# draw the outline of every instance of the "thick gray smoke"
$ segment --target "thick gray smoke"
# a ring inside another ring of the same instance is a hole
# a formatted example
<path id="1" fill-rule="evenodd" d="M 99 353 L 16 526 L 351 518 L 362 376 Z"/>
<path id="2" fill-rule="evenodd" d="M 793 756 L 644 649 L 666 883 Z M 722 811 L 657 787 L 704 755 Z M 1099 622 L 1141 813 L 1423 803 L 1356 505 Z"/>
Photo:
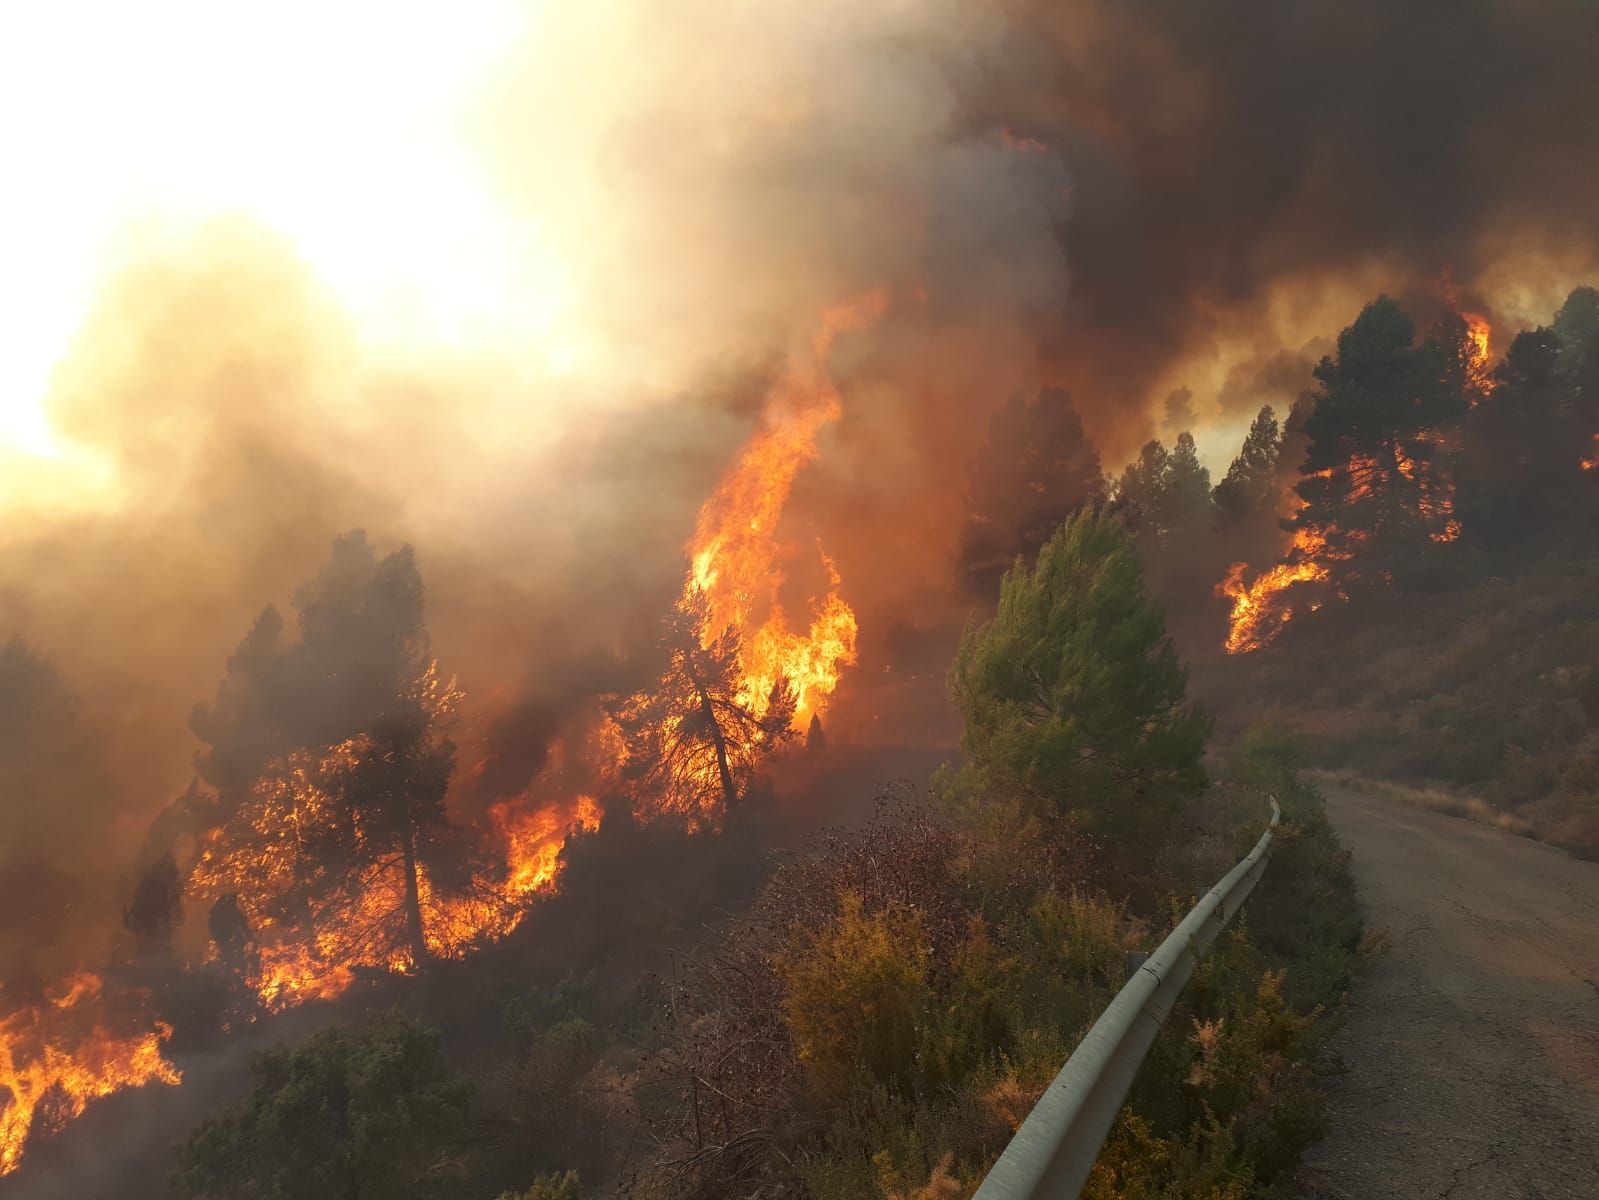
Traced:
<path id="1" fill-rule="evenodd" d="M 475 786 L 502 793 L 540 765 L 539 743 L 587 693 L 613 686 L 677 588 L 696 509 L 760 414 L 766 385 L 831 304 L 885 286 L 892 305 L 876 326 L 841 338 L 830 360 L 846 409 L 795 488 L 784 531 L 799 553 L 833 553 L 879 674 L 914 631 L 962 609 L 950 580 L 967 464 L 991 411 L 1014 392 L 1066 386 L 1110 469 L 1175 419 L 1199 421 L 1201 449 L 1223 456 L 1256 405 L 1289 406 L 1320 343 L 1380 289 L 1487 311 L 1501 335 L 1544 312 L 1595 265 L 1599 75 L 1591 69 L 1599 7 L 1570 0 L 1185 4 L 1178 0 L 739 3 L 695 0 L 665 6 L 613 1 L 549 7 L 480 85 L 466 135 L 498 206 L 533 221 L 566 266 L 568 355 L 561 363 L 510 363 L 491 355 L 386 362 L 292 244 L 244 221 L 224 221 L 140 254 L 110 278 L 57 377 L 50 407 L 60 436 L 98 465 L 11 496 L 0 536 L 0 640 L 18 634 L 57 671 L 108 785 L 42 781 L 57 801 L 6 810 L 0 838 L 44 859 L 126 884 L 150 816 L 186 785 L 195 744 L 185 724 L 256 612 L 315 571 L 336 532 L 363 526 L 379 546 L 416 545 L 436 653 L 468 692 L 463 757 L 480 743 L 498 757 Z"/>

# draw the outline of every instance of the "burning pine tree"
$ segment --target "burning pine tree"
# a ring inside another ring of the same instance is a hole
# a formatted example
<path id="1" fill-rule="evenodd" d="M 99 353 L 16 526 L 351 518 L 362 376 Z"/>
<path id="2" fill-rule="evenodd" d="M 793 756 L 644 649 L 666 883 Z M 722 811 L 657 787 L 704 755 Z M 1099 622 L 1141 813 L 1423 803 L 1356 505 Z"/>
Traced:
<path id="1" fill-rule="evenodd" d="M 764 697 L 748 697 L 741 662 L 741 636 L 736 626 L 729 625 L 706 645 L 702 633 L 709 619 L 709 607 L 703 593 L 691 592 L 676 608 L 666 625 L 667 666 L 653 689 L 629 697 L 616 716 L 625 744 L 625 774 L 655 808 L 688 817 L 692 822 L 714 824 L 720 814 L 734 808 L 745 793 L 757 765 L 764 756 L 797 736 L 793 726 L 797 705 L 796 693 L 786 677 L 780 675 Z"/>
<path id="2" fill-rule="evenodd" d="M 856 659 L 857 618 L 838 592 L 840 577 L 830 558 L 820 556 L 830 586 L 826 595 L 812 600 L 810 625 L 804 633 L 792 628 L 781 595 L 785 581 L 778 527 L 797 473 L 816 456 L 817 434 L 842 414 L 842 398 L 828 371 L 828 355 L 839 334 L 866 326 L 887 309 L 887 292 L 878 289 L 829 310 L 807 346 L 793 354 L 767 401 L 763 421 L 698 515 L 682 594 L 665 625 L 666 666 L 654 688 L 629 697 L 617 710 L 617 723 L 623 737 L 625 773 L 644 808 L 680 814 L 696 824 L 711 824 L 743 797 L 761 759 L 793 739 L 809 723 L 818 738 L 818 717 L 837 685 L 843 667 Z"/>
<path id="3" fill-rule="evenodd" d="M 1220 590 L 1234 602 L 1226 648 L 1230 653 L 1248 652 L 1270 642 L 1294 614 L 1296 601 L 1315 610 L 1332 595 L 1346 600 L 1352 586 L 1391 583 L 1397 575 L 1425 568 L 1436 546 L 1457 540 L 1461 527 L 1455 511 L 1454 474 L 1463 417 L 1484 394 L 1486 340 L 1463 316 L 1449 316 L 1418 346 L 1411 318 L 1393 301 L 1384 296 L 1368 306 L 1339 338 L 1336 357 L 1323 358 L 1312 373 L 1320 386 L 1304 430 L 1309 442 L 1296 493 L 1300 507 L 1285 524 L 1293 539 L 1283 561 L 1246 583 L 1247 563 L 1234 563 Z"/>
<path id="4" fill-rule="evenodd" d="M 429 656 L 420 577 L 409 547 L 379 560 L 362 534 L 336 539 L 328 567 L 295 595 L 301 639 L 286 644 L 277 612 L 269 607 L 234 656 L 215 702 L 196 711 L 193 727 L 211 748 L 198 759 L 202 778 L 216 790 L 188 801 L 205 824 L 188 891 L 214 905 L 211 925 L 219 956 L 272 1006 L 342 990 L 358 966 L 408 970 L 480 933 L 494 900 L 479 887 L 463 834 L 448 821 L 443 802 L 454 763 L 454 746 L 443 733 L 459 697 Z"/>

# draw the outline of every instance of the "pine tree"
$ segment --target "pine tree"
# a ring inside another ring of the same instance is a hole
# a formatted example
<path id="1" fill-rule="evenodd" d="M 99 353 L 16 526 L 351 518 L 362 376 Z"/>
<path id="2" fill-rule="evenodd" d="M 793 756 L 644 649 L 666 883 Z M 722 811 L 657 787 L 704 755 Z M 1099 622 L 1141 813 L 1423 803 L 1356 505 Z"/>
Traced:
<path id="1" fill-rule="evenodd" d="M 1519 333 L 1493 375 L 1493 387 L 1468 416 L 1461 499 L 1479 539 L 1492 548 L 1518 556 L 1544 543 L 1536 535 L 1558 530 L 1587 508 L 1581 500 L 1592 464 L 1599 456 L 1599 293 L 1588 287 L 1572 291 L 1550 325 Z"/>
<path id="2" fill-rule="evenodd" d="M 1580 287 L 1572 291 L 1555 316 L 1552 329 L 1560 344 L 1559 371 L 1571 390 L 1571 409 L 1584 438 L 1599 434 L 1599 291 L 1591 287 Z"/>
<path id="3" fill-rule="evenodd" d="M 1168 538 L 1209 523 L 1211 512 L 1211 489 L 1209 471 L 1199 461 L 1195 440 L 1189 431 L 1179 433 L 1170 457 L 1166 507 L 1162 516 L 1165 533 Z"/>
<path id="4" fill-rule="evenodd" d="M 1159 529 L 1158 515 L 1165 506 L 1165 495 L 1170 472 L 1170 453 L 1158 439 L 1153 439 L 1143 446 L 1138 457 L 1124 469 L 1115 486 L 1114 493 L 1118 506 L 1126 512 L 1137 528 Z"/>
<path id="5" fill-rule="evenodd" d="M 968 520 L 960 542 L 960 561 L 969 585 L 982 594 L 990 594 L 1004 571 L 1018 558 L 1030 560 L 1063 519 L 1102 495 L 1104 484 L 1099 457 L 1067 392 L 1046 387 L 1030 405 L 1017 393 L 992 417 L 984 447 L 972 463 L 968 496 Z"/>
<path id="6" fill-rule="evenodd" d="M 1309 442 L 1297 493 L 1305 503 L 1289 525 L 1302 540 L 1311 539 L 1327 561 L 1339 563 L 1342 578 L 1389 577 L 1396 571 L 1411 568 L 1436 544 L 1453 536 L 1450 513 L 1443 507 L 1448 463 L 1441 458 L 1444 444 L 1467 407 L 1468 334 L 1461 318 L 1447 318 L 1421 346 L 1415 344 L 1415 325 L 1396 302 L 1380 296 L 1339 336 L 1336 356 L 1322 359 L 1312 373 L 1320 385 L 1305 430 Z"/>
<path id="7" fill-rule="evenodd" d="M 182 921 L 183 877 L 172 852 L 168 851 L 160 856 L 141 873 L 132 898 L 123 915 L 124 927 L 148 947 L 164 949 L 170 947 L 174 933 Z"/>
<path id="8" fill-rule="evenodd" d="M 1494 373 L 1494 388 L 1470 414 L 1467 429 L 1465 469 L 1459 481 L 1463 506 L 1470 512 L 1475 535 L 1493 548 L 1510 550 L 1526 542 L 1526 532 L 1551 518 L 1566 486 L 1576 482 L 1584 446 L 1570 419 L 1571 387 L 1559 372 L 1560 340 L 1551 329 L 1543 328 L 1519 333 Z"/>
<path id="9" fill-rule="evenodd" d="M 1209 471 L 1199 462 L 1196 445 L 1190 432 L 1179 432 L 1174 449 L 1169 452 L 1158 439 L 1146 443 L 1138 458 L 1126 468 L 1117 483 L 1116 498 L 1122 510 L 1144 540 L 1158 547 L 1206 525 L 1211 507 Z"/>
<path id="10" fill-rule="evenodd" d="M 1272 509 L 1277 501 L 1277 479 L 1282 442 L 1280 427 L 1272 407 L 1266 404 L 1257 414 L 1241 447 L 1223 480 L 1214 488 L 1213 497 L 1220 518 L 1230 523 L 1241 523 Z"/>
<path id="11" fill-rule="evenodd" d="M 394 1010 L 362 1030 L 330 1026 L 294 1045 L 273 1046 L 252 1061 L 250 1093 L 236 1105 L 202 1121 L 179 1149 L 174 1186 L 179 1194 L 199 1200 L 236 1200 L 241 1197 L 451 1197 L 461 1195 L 464 1183 L 459 1147 L 469 1128 L 471 1087 L 451 1073 L 437 1032 Z"/>
<path id="12" fill-rule="evenodd" d="M 996 618 L 964 636 L 950 676 L 952 695 L 966 722 L 963 744 L 977 782 L 994 793 L 1025 796 L 1040 817 L 1078 816 L 1089 828 L 1144 843 L 1159 836 L 1175 813 L 1182 797 L 1204 786 L 1202 759 L 1210 723 L 1185 697 L 1186 674 L 1166 633 L 1162 609 L 1144 595 L 1140 551 L 1119 520 L 1104 513 L 1081 513 L 1069 519 L 1041 549 L 1034 569 L 1020 564 L 1004 577 Z"/>
<path id="13" fill-rule="evenodd" d="M 761 760 L 774 749 L 792 739 L 796 697 L 787 680 L 780 678 L 760 703 L 742 694 L 741 641 L 736 627 L 729 626 L 708 645 L 701 645 L 708 609 L 703 596 L 693 595 L 675 609 L 667 621 L 663 643 L 667 665 L 654 687 L 631 696 L 616 714 L 626 750 L 626 772 L 645 805 L 688 817 L 692 821 L 713 823 L 740 803 Z"/>
<path id="14" fill-rule="evenodd" d="M 445 813 L 444 798 L 454 761 L 454 746 L 443 733 L 458 697 L 430 658 L 420 574 L 409 546 L 379 559 L 361 532 L 337 538 L 327 566 L 293 594 L 301 638 L 288 643 L 277 611 L 266 609 L 233 656 L 214 703 L 197 708 L 191 724 L 208 746 L 196 762 L 213 791 L 192 793 L 182 805 L 200 828 L 201 852 L 191 871 L 190 887 L 201 898 L 229 897 L 254 938 L 314 944 L 328 969 L 423 962 L 429 955 L 442 905 L 471 891 L 471 865 Z"/>

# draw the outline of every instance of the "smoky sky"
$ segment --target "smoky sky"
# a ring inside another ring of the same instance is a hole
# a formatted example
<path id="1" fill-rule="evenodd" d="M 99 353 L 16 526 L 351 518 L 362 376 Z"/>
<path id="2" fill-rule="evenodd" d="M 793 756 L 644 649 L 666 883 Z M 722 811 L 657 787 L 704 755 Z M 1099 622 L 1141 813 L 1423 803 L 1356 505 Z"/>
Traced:
<path id="1" fill-rule="evenodd" d="M 1134 0 L 1130 3 L 1010 3 L 1005 73 L 962 92 L 966 108 L 977 124 L 1006 124 L 1057 147 L 1073 176 L 1072 217 L 1062 230 L 1072 289 L 1061 323 L 1058 368 L 1090 389 L 1140 401 L 1164 367 L 1247 331 L 1282 292 L 1296 288 L 1327 336 L 1353 317 L 1360 293 L 1334 289 L 1324 316 L 1315 289 L 1349 276 L 1397 294 L 1449 273 L 1471 304 L 1515 306 L 1517 289 L 1538 290 L 1543 313 L 1593 265 L 1599 161 L 1599 78 L 1591 59 L 1599 32 L 1599 8 L 1575 0 L 1255 3 L 1186 4 L 1176 0 Z"/>
<path id="2" fill-rule="evenodd" d="M 1328 340 L 1379 290 L 1425 310 L 1459 302 L 1490 314 L 1497 338 L 1552 311 L 1567 288 L 1594 276 L 1599 162 L 1599 6 L 1572 0 L 1440 3 L 935 0 L 915 5 L 824 0 L 751 6 L 716 0 L 654 6 L 601 0 L 557 9 L 485 79 L 470 137 L 497 200 L 566 251 L 594 352 L 574 369 L 533 369 L 466 352 L 420 365 L 374 359 L 350 316 L 289 243 L 241 219 L 210 223 L 187 241 L 134 254 L 111 276 L 58 373 L 49 411 L 59 433 L 93 452 L 109 482 L 86 501 L 17 500 L 0 526 L 0 645 L 16 635 L 51 664 L 101 750 L 96 769 L 114 782 L 93 815 L 114 832 L 75 854 L 125 880 L 151 815 L 186 786 L 195 744 L 186 724 L 256 613 L 316 572 L 334 535 L 359 526 L 384 550 L 415 545 L 436 653 L 470 696 L 462 731 L 464 778 L 487 802 L 541 770 L 547 740 L 600 691 L 624 687 L 678 586 L 696 510 L 743 439 L 760 425 L 765 387 L 809 341 L 825 308 L 871 287 L 893 293 L 882 320 L 840 338 L 829 361 L 845 406 L 796 484 L 783 532 L 799 612 L 823 551 L 835 557 L 866 645 L 891 648 L 965 612 L 951 573 L 968 465 L 992 411 L 1015 393 L 1067 387 L 1110 472 L 1169 426 L 1166 397 L 1189 388 L 1181 419 L 1242 427 L 1262 402 L 1287 412 Z M 39 835 L 40 855 L 54 855 L 76 820 L 63 802 L 58 837 Z"/>

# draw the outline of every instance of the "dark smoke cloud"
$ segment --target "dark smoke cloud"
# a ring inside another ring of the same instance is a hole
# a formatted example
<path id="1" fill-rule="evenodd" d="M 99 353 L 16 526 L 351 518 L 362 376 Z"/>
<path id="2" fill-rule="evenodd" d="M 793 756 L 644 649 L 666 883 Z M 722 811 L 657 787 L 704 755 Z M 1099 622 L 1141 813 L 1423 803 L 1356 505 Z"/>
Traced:
<path id="1" fill-rule="evenodd" d="M 1205 450 L 1225 457 L 1258 404 L 1289 408 L 1320 345 L 1379 289 L 1442 308 L 1447 287 L 1509 328 L 1545 313 L 1595 265 L 1599 7 L 1571 1 L 1187 5 L 1179 0 L 748 4 L 699 0 L 664 7 L 600 1 L 555 7 L 484 85 L 473 136 L 501 202 L 569 253 L 577 317 L 589 334 L 570 371 L 504 370 L 500 361 L 374 362 L 350 316 L 289 244 L 238 221 L 141 255 L 110 281 L 54 386 L 55 423 L 101 464 L 103 480 L 81 497 L 19 503 L 0 535 L 0 639 L 19 632 L 57 668 L 110 772 L 109 800 L 60 805 L 29 837 L 51 863 L 87 818 L 112 831 L 71 852 L 108 876 L 132 870 L 148 818 L 185 786 L 194 745 L 185 722 L 257 612 L 317 570 L 335 533 L 362 526 L 379 546 L 416 545 L 436 653 L 481 705 L 462 718 L 493 759 L 472 799 L 485 803 L 541 771 L 544 749 L 597 692 L 623 687 L 680 581 L 682 546 L 719 470 L 759 419 L 764 386 L 809 339 L 824 308 L 867 287 L 889 286 L 894 302 L 877 326 L 841 338 L 831 359 L 846 408 L 798 484 L 786 519 L 795 607 L 802 611 L 818 545 L 836 557 L 869 654 L 857 673 L 883 684 L 906 645 L 935 687 L 941 630 L 965 612 L 950 577 L 969 460 L 993 409 L 1013 393 L 1067 386 L 1109 470 L 1161 429 L 1165 397 L 1186 386 Z"/>
<path id="2" fill-rule="evenodd" d="M 1190 5 L 1177 0 L 1052 4 L 1008 0 L 1007 70 L 962 93 L 963 106 L 977 125 L 1007 124 L 1057 147 L 1073 174 L 1073 215 L 1064 237 L 1073 285 L 1052 365 L 1074 388 L 1109 451 L 1123 446 L 1101 406 L 1151 401 L 1175 369 L 1240 342 L 1248 358 L 1296 347 L 1309 336 L 1334 332 L 1378 288 L 1398 293 L 1451 273 L 1465 299 L 1513 324 L 1545 313 L 1595 265 L 1599 124 L 1585 117 L 1599 105 L 1599 81 L 1590 50 L 1599 37 L 1599 8 L 1570 0 L 1391 4 L 1373 0 Z"/>

